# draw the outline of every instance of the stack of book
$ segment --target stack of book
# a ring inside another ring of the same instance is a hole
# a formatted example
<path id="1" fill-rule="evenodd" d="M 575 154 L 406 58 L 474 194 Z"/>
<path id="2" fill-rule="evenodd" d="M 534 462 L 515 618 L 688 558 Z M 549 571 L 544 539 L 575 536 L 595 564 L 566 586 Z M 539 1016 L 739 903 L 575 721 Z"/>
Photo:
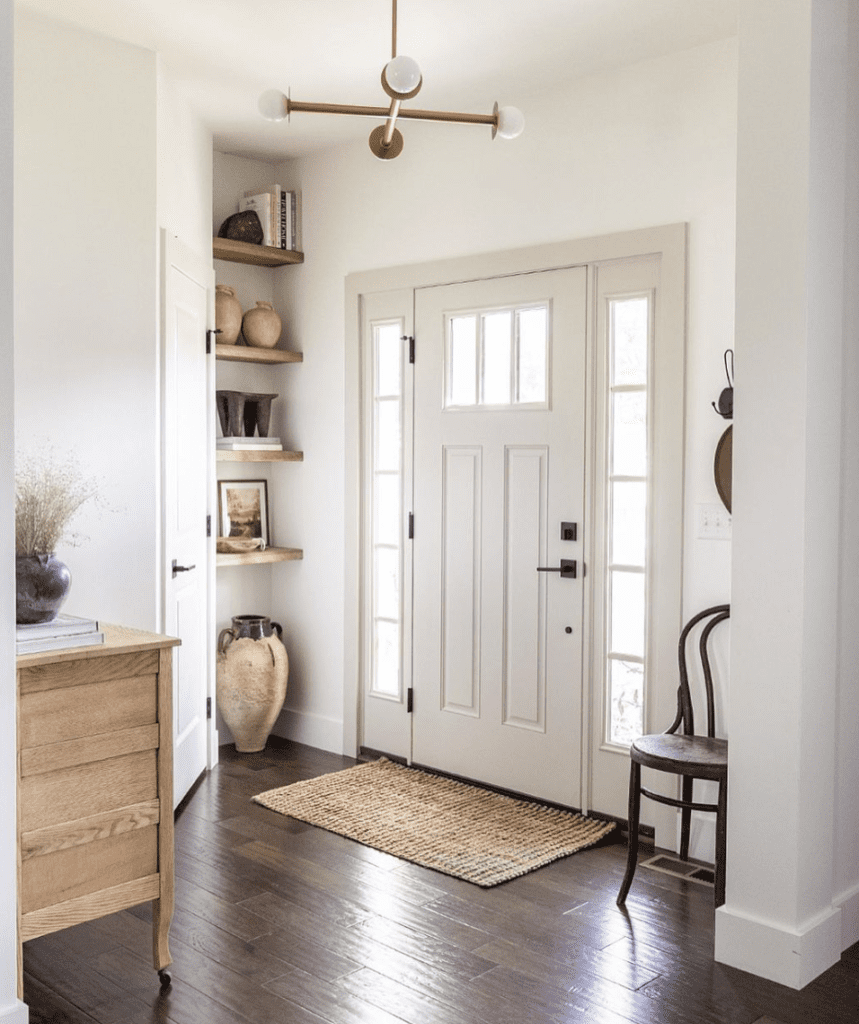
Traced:
<path id="1" fill-rule="evenodd" d="M 234 451 L 245 450 L 259 450 L 278 451 L 283 450 L 281 439 L 277 437 L 232 437 L 217 437 L 217 448 L 221 450 L 230 450 Z"/>
<path id="2" fill-rule="evenodd" d="M 239 204 L 239 211 L 252 210 L 258 214 L 263 230 L 263 245 L 290 250 L 298 249 L 297 198 L 295 191 L 286 191 L 279 185 L 273 184 L 247 191 Z"/>
<path id="3" fill-rule="evenodd" d="M 64 614 L 60 614 L 51 621 L 29 625 L 16 625 L 16 654 L 20 655 L 100 644 L 104 642 L 104 634 L 100 631 L 97 620 L 76 617 Z"/>

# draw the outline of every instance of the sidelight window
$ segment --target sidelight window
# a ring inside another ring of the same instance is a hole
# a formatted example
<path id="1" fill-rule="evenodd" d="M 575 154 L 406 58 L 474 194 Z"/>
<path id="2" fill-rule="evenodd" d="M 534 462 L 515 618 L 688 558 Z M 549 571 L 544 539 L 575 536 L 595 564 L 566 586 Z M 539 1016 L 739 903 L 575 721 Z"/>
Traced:
<path id="1" fill-rule="evenodd" d="M 377 696 L 401 697 L 402 605 L 400 581 L 402 572 L 403 375 L 402 344 L 403 326 L 400 321 L 372 323 L 373 350 L 372 355 L 373 396 L 372 437 L 372 557 L 370 561 L 373 639 L 370 691 Z"/>
<path id="2" fill-rule="evenodd" d="M 644 713 L 646 654 L 646 620 L 648 469 L 648 370 L 650 342 L 651 303 L 648 295 L 615 297 L 608 300 L 607 480 L 606 611 L 607 632 L 606 675 L 607 716 L 605 741 L 612 745 L 627 746 L 644 731 Z"/>

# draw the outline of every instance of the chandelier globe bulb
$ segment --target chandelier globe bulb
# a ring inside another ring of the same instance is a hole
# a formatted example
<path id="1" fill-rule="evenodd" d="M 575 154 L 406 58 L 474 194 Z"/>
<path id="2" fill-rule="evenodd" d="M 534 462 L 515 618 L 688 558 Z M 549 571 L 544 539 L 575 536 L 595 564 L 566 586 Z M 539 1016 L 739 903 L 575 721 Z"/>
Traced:
<path id="1" fill-rule="evenodd" d="M 401 55 L 394 58 L 386 64 L 383 73 L 384 80 L 393 92 L 399 95 L 405 95 L 414 92 L 420 85 L 422 79 L 420 67 L 414 59 L 405 55 Z"/>
<path id="2" fill-rule="evenodd" d="M 258 101 L 258 109 L 263 118 L 267 120 L 278 122 L 286 119 L 288 115 L 288 101 L 286 95 L 279 90 L 271 89 L 261 94 Z"/>
<path id="3" fill-rule="evenodd" d="M 498 110 L 497 133 L 501 138 L 508 139 L 513 139 L 522 134 L 525 124 L 524 114 L 517 108 L 513 106 L 504 106 Z"/>

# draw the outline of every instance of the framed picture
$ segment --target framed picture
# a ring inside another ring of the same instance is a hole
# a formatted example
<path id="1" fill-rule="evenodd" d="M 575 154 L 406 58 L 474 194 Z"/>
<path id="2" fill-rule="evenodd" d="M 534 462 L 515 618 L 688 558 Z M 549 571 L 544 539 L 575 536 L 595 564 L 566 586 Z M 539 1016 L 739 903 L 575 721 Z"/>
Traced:
<path id="1" fill-rule="evenodd" d="M 260 547 L 264 549 L 270 545 L 269 510 L 266 480 L 218 480 L 219 513 L 219 537 L 250 541 L 256 539 L 260 539 Z"/>

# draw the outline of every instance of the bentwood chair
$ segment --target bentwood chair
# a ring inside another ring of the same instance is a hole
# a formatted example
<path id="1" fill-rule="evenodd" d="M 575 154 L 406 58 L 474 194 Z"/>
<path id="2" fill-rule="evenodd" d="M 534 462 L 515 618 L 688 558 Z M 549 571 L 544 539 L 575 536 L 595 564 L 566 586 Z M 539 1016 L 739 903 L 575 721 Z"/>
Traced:
<path id="1" fill-rule="evenodd" d="M 642 794 L 651 799 L 681 809 L 681 833 L 680 858 L 688 861 L 691 814 L 693 810 L 716 813 L 715 906 L 721 906 L 725 901 L 726 813 L 727 805 L 727 741 L 715 738 L 715 717 L 713 685 L 708 645 L 713 628 L 730 617 L 730 605 L 720 605 L 701 611 L 688 622 L 681 633 L 678 649 L 680 679 L 676 717 L 665 733 L 646 735 L 635 740 L 630 748 L 629 837 L 627 868 L 617 900 L 619 907 L 625 903 L 635 872 L 638 854 L 640 799 Z M 699 640 L 699 651 L 707 699 L 707 735 L 696 735 L 687 666 L 687 641 L 693 629 L 706 619 Z M 641 766 L 678 775 L 682 778 L 680 800 L 651 792 L 641 786 Z M 717 804 L 694 803 L 693 798 L 694 779 L 712 780 L 719 783 Z"/>

